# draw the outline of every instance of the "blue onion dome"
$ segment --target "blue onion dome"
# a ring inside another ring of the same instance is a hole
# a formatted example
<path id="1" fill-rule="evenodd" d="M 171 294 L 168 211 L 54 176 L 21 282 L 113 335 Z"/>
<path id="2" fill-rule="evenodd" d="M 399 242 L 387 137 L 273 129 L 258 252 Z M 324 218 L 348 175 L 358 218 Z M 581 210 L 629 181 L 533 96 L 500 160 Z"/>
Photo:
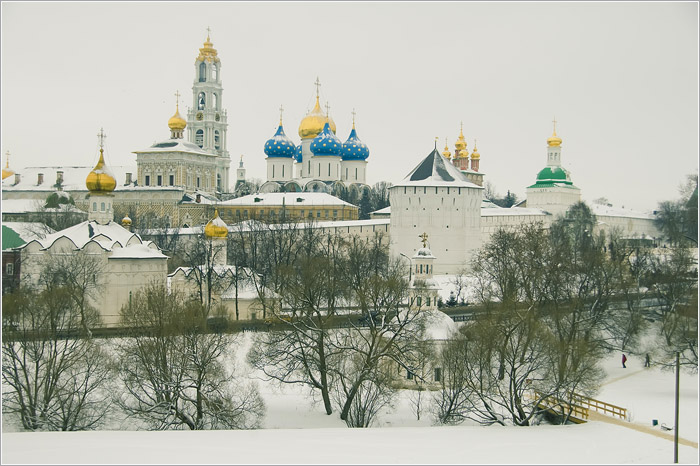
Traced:
<path id="1" fill-rule="evenodd" d="M 324 125 L 323 131 L 313 140 L 310 146 L 311 152 L 316 156 L 339 156 L 341 151 L 342 146 L 341 142 L 333 132 L 327 121 Z"/>
<path id="2" fill-rule="evenodd" d="M 342 160 L 366 160 L 369 155 L 369 150 L 366 144 L 361 141 L 358 137 L 353 122 L 353 127 L 347 141 L 342 146 L 341 152 Z"/>
<path id="3" fill-rule="evenodd" d="M 302 161 L 302 146 L 301 144 L 296 147 L 294 159 L 296 160 L 294 161 L 301 163 Z"/>
<path id="4" fill-rule="evenodd" d="M 265 143 L 264 152 L 268 157 L 293 157 L 295 154 L 296 147 L 292 141 L 286 136 L 281 122 L 274 136 Z"/>

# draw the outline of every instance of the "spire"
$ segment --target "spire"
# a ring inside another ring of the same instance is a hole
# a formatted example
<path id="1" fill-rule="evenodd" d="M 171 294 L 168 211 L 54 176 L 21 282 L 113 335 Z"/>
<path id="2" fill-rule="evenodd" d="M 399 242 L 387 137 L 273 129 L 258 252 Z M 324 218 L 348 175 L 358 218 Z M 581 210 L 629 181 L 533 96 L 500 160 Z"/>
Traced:
<path id="1" fill-rule="evenodd" d="M 284 109 L 282 105 L 281 104 L 279 109 L 280 111 L 280 121 L 279 125 L 282 126 L 283 117 L 283 113 Z"/>
<path id="2" fill-rule="evenodd" d="M 553 121 L 553 133 L 551 137 L 547 139 L 548 146 L 551 147 L 555 147 L 560 146 L 562 142 L 561 138 L 557 136 L 556 131 L 556 118 L 554 118 Z"/>
<path id="3" fill-rule="evenodd" d="M 351 113 L 352 113 L 352 129 L 355 129 L 355 119 L 356 113 L 354 107 Z"/>
<path id="4" fill-rule="evenodd" d="M 243 168 L 243 154 L 241 154 L 240 157 L 239 167 L 242 168 Z"/>
<path id="5" fill-rule="evenodd" d="M 9 159 L 10 153 L 9 149 L 6 153 L 6 165 L 4 169 L 2 169 L 2 178 L 3 180 L 9 177 L 14 174 L 14 171 L 10 170 L 9 165 Z"/>
<path id="6" fill-rule="evenodd" d="M 448 144 L 448 139 L 446 136 L 445 141 L 445 147 L 442 153 L 442 154 L 445 158 L 450 159 L 451 157 L 451 155 Z"/>

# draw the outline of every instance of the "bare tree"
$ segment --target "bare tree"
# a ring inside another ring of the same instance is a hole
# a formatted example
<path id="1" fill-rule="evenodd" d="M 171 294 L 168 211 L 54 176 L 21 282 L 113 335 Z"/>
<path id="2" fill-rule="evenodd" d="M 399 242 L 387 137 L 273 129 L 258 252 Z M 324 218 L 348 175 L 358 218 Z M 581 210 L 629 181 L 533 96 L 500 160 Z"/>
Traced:
<path id="1" fill-rule="evenodd" d="M 227 269 L 218 265 L 224 258 L 225 250 L 213 240 L 199 235 L 181 251 L 184 266 L 187 270 L 186 279 L 195 284 L 198 300 L 209 312 L 216 301 L 215 296 L 225 290 L 230 282 L 230 277 Z"/>
<path id="2" fill-rule="evenodd" d="M 3 320 L 4 324 L 2 341 L 3 351 L 3 415 L 16 416 L 25 430 L 61 430 L 66 431 L 95 429 L 101 425 L 109 409 L 109 400 L 103 393 L 110 380 L 108 358 L 95 341 L 80 334 L 80 330 L 86 326 L 86 318 L 97 318 L 94 314 L 79 311 L 71 291 L 62 286 L 51 286 L 40 290 L 21 289 L 3 297 Z"/>
<path id="3" fill-rule="evenodd" d="M 127 392 L 116 401 L 127 414 L 145 421 L 150 428 L 158 430 L 184 428 L 193 430 L 253 428 L 257 427 L 264 412 L 263 401 L 254 386 L 236 383 L 233 370 L 223 365 L 222 356 L 230 350 L 231 338 L 226 334 L 205 332 L 205 311 L 200 303 L 186 301 L 178 293 L 168 293 L 164 286 L 152 284 L 137 293 L 131 304 L 122 309 L 122 323 L 129 328 L 146 329 L 124 340 L 118 347 L 119 376 Z"/>

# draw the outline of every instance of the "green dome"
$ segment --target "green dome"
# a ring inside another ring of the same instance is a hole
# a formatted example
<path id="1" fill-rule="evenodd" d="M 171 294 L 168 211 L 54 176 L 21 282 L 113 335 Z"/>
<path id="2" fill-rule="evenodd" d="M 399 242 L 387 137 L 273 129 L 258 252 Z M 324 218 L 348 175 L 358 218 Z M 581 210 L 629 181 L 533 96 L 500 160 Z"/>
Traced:
<path id="1" fill-rule="evenodd" d="M 560 167 L 550 168 L 552 167 L 546 167 L 540 171 L 537 176 L 538 181 L 552 180 L 561 181 L 568 181 L 566 172 Z"/>
<path id="2" fill-rule="evenodd" d="M 541 187 L 549 187 L 565 185 L 573 187 L 573 183 L 568 178 L 567 172 L 562 167 L 546 167 L 538 173 L 536 181 L 530 188 Z"/>

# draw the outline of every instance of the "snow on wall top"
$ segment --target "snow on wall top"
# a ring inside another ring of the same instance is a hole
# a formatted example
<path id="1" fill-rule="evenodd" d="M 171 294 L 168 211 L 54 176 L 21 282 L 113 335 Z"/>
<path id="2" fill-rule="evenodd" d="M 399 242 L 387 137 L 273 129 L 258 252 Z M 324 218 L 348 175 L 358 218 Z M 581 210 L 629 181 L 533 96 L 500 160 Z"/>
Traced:
<path id="1" fill-rule="evenodd" d="M 16 173 L 20 175 L 20 182 L 15 185 L 15 177 L 9 177 L 2 181 L 2 191 L 56 191 L 57 176 L 59 171 L 63 172 L 63 180 L 61 184 L 63 191 L 87 191 L 86 182 L 87 177 L 94 167 L 82 166 L 47 166 L 43 167 L 29 167 L 16 170 Z M 135 165 L 131 166 L 119 166 L 109 165 L 110 170 L 117 182 L 116 192 L 124 188 L 126 181 L 126 173 L 132 173 L 132 183 L 136 180 L 137 168 Z M 38 184 L 39 178 L 39 174 L 43 174 L 43 182 Z"/>
<path id="2" fill-rule="evenodd" d="M 278 206 L 284 204 L 287 206 L 304 206 L 327 205 L 334 205 L 352 207 L 357 207 L 327 193 L 301 192 L 281 193 L 277 192 L 275 193 L 257 193 L 217 203 L 220 205 L 231 206 L 245 205 Z"/>

